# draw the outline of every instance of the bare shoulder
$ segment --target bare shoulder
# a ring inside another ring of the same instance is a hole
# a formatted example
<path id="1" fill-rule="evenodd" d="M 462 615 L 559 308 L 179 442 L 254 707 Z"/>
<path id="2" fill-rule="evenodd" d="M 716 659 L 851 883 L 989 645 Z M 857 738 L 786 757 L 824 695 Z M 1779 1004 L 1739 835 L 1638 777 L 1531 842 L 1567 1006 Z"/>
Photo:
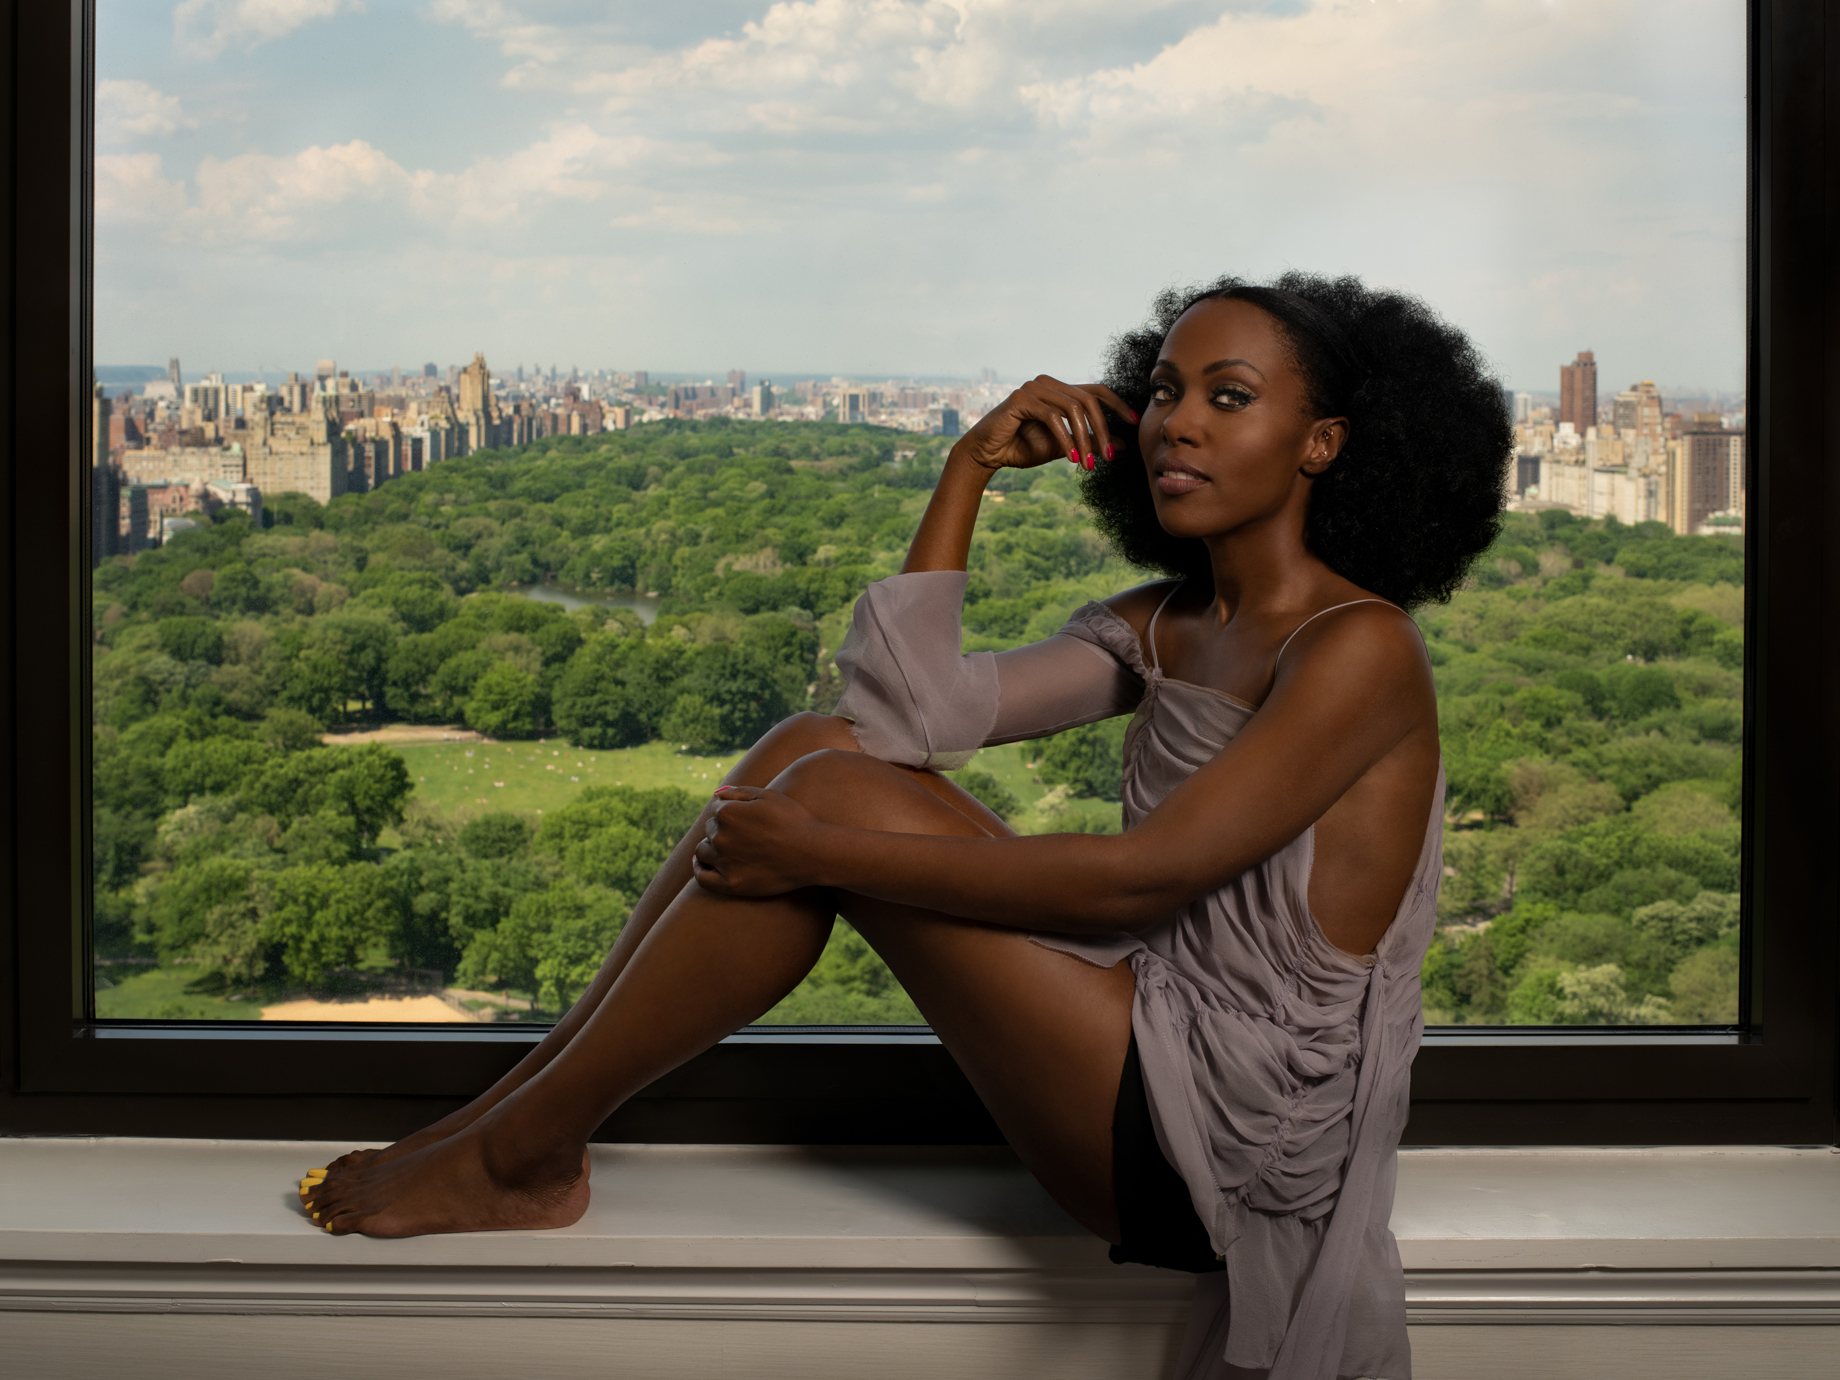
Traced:
<path id="1" fill-rule="evenodd" d="M 1174 588 L 1184 582 L 1176 579 L 1164 579 L 1133 587 L 1101 602 L 1134 628 L 1141 638 L 1145 633 L 1152 617 Z"/>
<path id="2" fill-rule="evenodd" d="M 1431 694 L 1431 666 L 1422 637 L 1414 619 L 1400 606 L 1373 598 L 1323 612 L 1298 628 L 1282 655 L 1273 689 L 1288 681 L 1301 679 L 1319 683 L 1325 679 L 1347 680 L 1367 686 L 1372 691 L 1414 689 Z"/>

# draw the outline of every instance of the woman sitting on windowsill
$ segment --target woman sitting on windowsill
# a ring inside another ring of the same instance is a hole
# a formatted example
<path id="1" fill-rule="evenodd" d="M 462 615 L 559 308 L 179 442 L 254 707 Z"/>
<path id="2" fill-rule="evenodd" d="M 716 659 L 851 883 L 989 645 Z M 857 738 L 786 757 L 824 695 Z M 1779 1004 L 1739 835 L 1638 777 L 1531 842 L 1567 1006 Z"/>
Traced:
<path id="1" fill-rule="evenodd" d="M 331 1232 L 382 1235 L 566 1226 L 588 1205 L 587 1138 L 628 1096 L 768 1010 L 806 975 L 841 912 L 879 952 L 950 1050 L 1022 1159 L 1071 1215 L 1116 1246 L 1112 1257 L 1201 1273 L 1184 1374 L 1265 1373 L 1288 1380 L 1409 1374 L 1401 1269 L 1387 1219 L 1421 1016 L 1417 974 L 1433 931 L 1443 790 L 1433 689 L 1424 647 L 1405 608 L 1449 594 L 1495 533 L 1511 434 L 1500 391 L 1463 337 L 1408 297 L 1292 274 L 1265 288 L 1236 282 L 1158 300 L 1151 323 L 1115 343 L 1106 385 L 1025 384 L 954 446 L 901 573 L 864 593 L 838 661 L 849 682 L 836 716 L 796 715 L 748 752 L 643 896 L 591 989 L 519 1066 L 470 1106 L 386 1150 L 351 1153 L 302 1186 L 309 1212 Z M 1172 576 L 1084 608 L 1048 640 L 999 655 L 958 653 L 969 540 L 991 472 L 1064 458 L 1080 465 L 1094 518 L 1128 561 Z M 1125 746 L 1123 834 L 1020 836 L 943 775 L 978 750 L 1134 711 Z"/>

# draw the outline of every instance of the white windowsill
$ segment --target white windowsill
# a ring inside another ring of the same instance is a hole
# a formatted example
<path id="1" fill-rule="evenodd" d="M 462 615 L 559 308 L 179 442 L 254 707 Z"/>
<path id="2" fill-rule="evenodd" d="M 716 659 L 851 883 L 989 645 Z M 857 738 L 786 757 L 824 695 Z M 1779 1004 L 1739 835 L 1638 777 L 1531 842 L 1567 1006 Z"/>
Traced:
<path id="1" fill-rule="evenodd" d="M 300 1215 L 292 1187 L 302 1171 L 348 1148 L 335 1144 L 101 1139 L 0 1139 L 0 1351 L 45 1358 L 56 1376 L 227 1375 L 278 1345 L 303 1346 L 274 1376 L 335 1376 L 351 1357 L 390 1360 L 399 1376 L 446 1375 L 494 1348 L 575 1347 L 584 1367 L 612 1344 L 650 1358 L 630 1375 L 856 1377 L 867 1336 L 916 1376 L 1032 1375 L 1048 1354 L 1060 1376 L 1117 1378 L 1170 1373 L 1188 1308 L 1189 1276 L 1107 1262 L 1104 1245 L 1075 1226 L 1004 1150 L 702 1146 L 594 1146 L 594 1201 L 583 1222 L 563 1231 L 378 1240 L 328 1237 Z M 1803 1376 L 1840 1367 L 1840 1155 L 1825 1149 L 1419 1150 L 1404 1152 L 1393 1224 L 1401 1246 L 1419 1378 Z M 350 1354 L 312 1361 L 329 1315 Z M 144 1345 L 157 1334 L 171 1369 L 144 1370 Z M 738 1346 L 758 1362 L 754 1370 L 723 1370 Z"/>
<path id="2" fill-rule="evenodd" d="M 491 1309 L 684 1311 L 777 1308 L 756 1286 L 773 1275 L 797 1273 L 801 1312 L 818 1304 L 811 1272 L 838 1274 L 816 1290 L 829 1314 L 1025 1311 L 1181 1309 L 1190 1281 L 1170 1272 L 1110 1266 L 1103 1245 L 1071 1222 L 1005 1151 L 968 1149 L 842 1149 L 730 1146 L 594 1146 L 594 1205 L 568 1230 L 382 1240 L 327 1237 L 299 1214 L 292 1187 L 300 1172 L 346 1148 L 328 1143 L 75 1139 L 0 1139 L 0 1308 L 28 1306 L 50 1293 L 129 1306 L 154 1272 L 162 1298 L 277 1301 L 288 1293 L 303 1310 L 336 1305 L 358 1275 L 371 1307 L 450 1310 L 490 1299 Z M 1403 1153 L 1395 1219 L 1415 1321 L 1518 1310 L 1772 1311 L 1840 1323 L 1840 1155 L 1825 1149 L 1414 1150 Z M 375 1301 L 380 1273 L 394 1278 L 388 1300 Z M 746 1302 L 726 1297 L 747 1276 Z"/>

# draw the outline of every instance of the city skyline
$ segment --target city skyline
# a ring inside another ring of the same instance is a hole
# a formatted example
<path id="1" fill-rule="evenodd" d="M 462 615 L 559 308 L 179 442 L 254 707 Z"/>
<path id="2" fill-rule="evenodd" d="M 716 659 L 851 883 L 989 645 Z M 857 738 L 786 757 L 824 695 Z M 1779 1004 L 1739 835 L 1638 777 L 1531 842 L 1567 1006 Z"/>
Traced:
<path id="1" fill-rule="evenodd" d="M 1549 4 L 1539 0 L 1304 0 L 1282 7 L 1173 0 L 1148 5 L 1121 30 L 1110 7 L 1089 4 L 688 3 L 665 16 L 540 0 L 518 5 L 441 0 L 424 8 L 190 0 L 172 9 L 106 0 L 98 8 L 97 360 L 150 365 L 175 353 L 211 370 L 374 350 L 419 362 L 444 341 L 464 338 L 496 360 L 556 354 L 689 375 L 724 354 L 762 375 L 966 377 L 988 363 L 1006 377 L 1090 377 L 1109 335 L 1138 321 L 1155 290 L 1232 269 L 1261 277 L 1291 266 L 1353 272 L 1416 292 L 1474 336 L 1510 388 L 1545 391 L 1553 360 L 1591 347 L 1607 379 L 1654 378 L 1674 391 L 1735 391 L 1743 385 L 1743 7 L 1734 0 Z"/>

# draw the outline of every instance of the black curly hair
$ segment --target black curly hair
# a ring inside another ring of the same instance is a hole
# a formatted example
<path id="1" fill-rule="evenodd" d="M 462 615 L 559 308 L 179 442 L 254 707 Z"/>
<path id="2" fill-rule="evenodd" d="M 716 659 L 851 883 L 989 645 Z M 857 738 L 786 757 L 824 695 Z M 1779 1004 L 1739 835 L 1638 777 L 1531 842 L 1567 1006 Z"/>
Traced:
<path id="1" fill-rule="evenodd" d="M 1152 371 L 1169 330 L 1183 313 L 1202 300 L 1237 299 L 1257 305 L 1276 320 L 1302 376 L 1314 417 L 1347 417 L 1348 439 L 1334 463 L 1313 481 L 1305 535 L 1310 550 L 1343 577 L 1404 607 L 1447 600 L 1500 530 L 1505 471 L 1513 452 L 1513 431 L 1502 389 L 1468 339 L 1412 296 L 1368 288 L 1354 277 L 1328 278 L 1291 271 L 1265 286 L 1226 276 L 1205 287 L 1166 290 L 1156 298 L 1147 324 L 1111 341 L 1104 382 L 1141 414 L 1150 401 Z M 1116 432 L 1118 459 L 1083 475 L 1084 497 L 1098 527 L 1130 564 L 1212 585 L 1211 567 L 1203 541 L 1170 535 L 1158 521 L 1133 429 L 1124 425 Z"/>

